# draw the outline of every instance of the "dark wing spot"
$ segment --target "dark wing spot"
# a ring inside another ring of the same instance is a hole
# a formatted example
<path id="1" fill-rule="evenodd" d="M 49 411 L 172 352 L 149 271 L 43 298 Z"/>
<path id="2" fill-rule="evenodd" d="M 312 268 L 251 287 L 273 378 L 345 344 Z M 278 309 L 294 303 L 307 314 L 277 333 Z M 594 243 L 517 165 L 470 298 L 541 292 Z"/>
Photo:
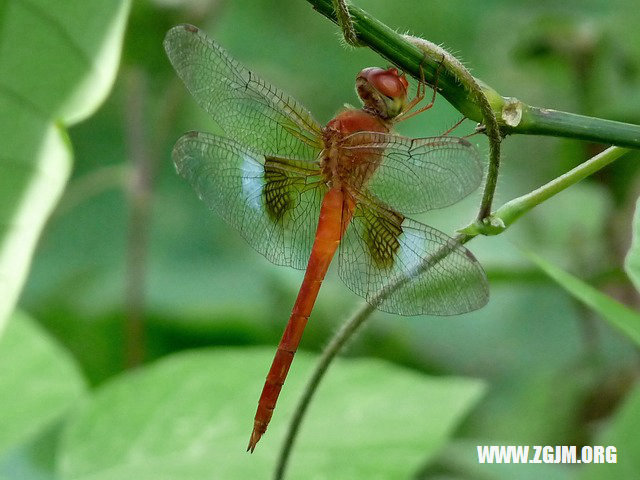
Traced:
<path id="1" fill-rule="evenodd" d="M 263 190 L 264 201 L 269 217 L 275 222 L 280 221 L 284 216 L 293 206 L 293 202 L 290 179 L 281 169 L 277 167 L 275 160 L 265 156 L 264 172 L 265 184 Z"/>
<path id="2" fill-rule="evenodd" d="M 403 232 L 401 225 L 404 217 L 396 212 L 394 218 L 388 218 L 380 216 L 375 216 L 371 214 L 367 215 L 367 227 L 365 233 L 365 239 L 373 262 L 378 268 L 387 269 L 393 267 L 395 255 L 401 245 L 398 238 Z"/>

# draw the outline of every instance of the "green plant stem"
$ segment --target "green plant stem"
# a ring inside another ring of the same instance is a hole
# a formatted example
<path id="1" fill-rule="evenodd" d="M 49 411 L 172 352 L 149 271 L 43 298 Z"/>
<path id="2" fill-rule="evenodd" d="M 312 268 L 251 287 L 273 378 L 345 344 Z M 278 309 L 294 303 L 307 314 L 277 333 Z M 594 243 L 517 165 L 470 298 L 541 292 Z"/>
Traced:
<path id="1" fill-rule="evenodd" d="M 549 135 L 588 140 L 601 139 L 605 143 L 634 148 L 640 148 L 640 126 L 636 125 L 554 110 L 523 105 L 522 119 L 517 129 L 513 129 L 513 133 L 521 133 L 537 135 Z M 503 129 L 507 134 L 512 131 L 508 126 Z"/>
<path id="2" fill-rule="evenodd" d="M 276 467 L 274 479 L 279 480 L 284 478 L 287 462 L 301 423 L 313 396 L 332 361 L 356 332 L 365 322 L 376 309 L 376 306 L 395 290 L 405 284 L 409 280 L 405 277 L 397 279 L 379 291 L 375 297 L 368 303 L 363 304 L 350 319 L 343 324 L 324 349 L 309 380 L 305 386 L 301 397 L 296 407 L 287 431 L 280 453 Z M 445 245 L 424 260 L 416 272 L 416 276 L 429 268 L 433 268 L 437 263 L 448 255 L 456 245 L 468 242 L 474 236 L 460 234 L 454 237 L 455 242 Z"/>
<path id="3" fill-rule="evenodd" d="M 288 427 L 285 439 L 278 458 L 274 479 L 279 480 L 283 479 L 289 456 L 303 418 L 314 394 L 328 368 L 333 360 L 348 341 L 371 314 L 375 310 L 374 306 L 365 302 L 360 309 L 349 319 L 343 324 L 323 350 L 312 374 L 304 388 Z"/>
<path id="4" fill-rule="evenodd" d="M 381 22 L 371 16 L 366 12 L 350 5 L 349 12 L 353 27 L 360 43 L 368 46 L 381 55 L 397 65 L 416 79 L 420 79 L 420 67 L 423 66 L 425 79 L 428 83 L 433 84 L 439 64 L 439 59 L 426 58 L 422 50 Z M 445 98 L 467 117 L 481 122 L 482 116 L 480 109 L 469 97 L 468 93 L 461 87 L 453 74 L 448 71 L 444 70 L 438 74 L 438 86 Z M 338 25 L 338 20 L 334 10 L 332 0 L 308 0 L 316 10 Z"/>
<path id="5" fill-rule="evenodd" d="M 479 122 L 488 118 L 498 120 L 502 133 L 515 133 L 538 134 L 579 138 L 640 148 L 640 126 L 632 125 L 531 107 L 517 100 L 501 97 L 492 89 L 479 81 L 474 82 L 482 89 L 482 95 L 478 95 L 476 89 L 464 84 L 464 77 L 452 67 L 438 73 L 439 59 L 425 57 L 423 50 L 358 8 L 350 7 L 348 14 L 359 43 L 365 44 L 419 80 L 422 75 L 431 84 L 438 74 L 438 86 L 443 96 L 465 116 Z M 545 200 L 617 159 L 628 150 L 613 147 L 539 189 L 504 205 L 493 215 L 485 218 L 490 208 L 497 179 L 497 160 L 494 171 L 489 172 L 488 177 L 492 183 L 486 188 L 477 221 L 454 238 L 460 245 L 468 242 L 494 221 L 502 224 L 502 228 L 492 233 L 499 233 L 524 213 Z M 275 480 L 284 478 L 286 466 L 298 431 L 305 413 L 318 386 L 331 363 L 347 342 L 364 323 L 382 300 L 408 280 L 400 278 L 386 286 L 370 302 L 363 305 L 339 330 L 324 350 L 310 379 L 304 389 L 289 426 L 275 471 Z M 334 7 L 334 0 L 309 0 L 316 10 L 337 23 Z M 432 266 L 451 252 L 451 246 L 445 246 L 423 262 L 417 274 Z M 482 110 L 478 105 L 483 103 L 481 96 L 491 105 L 494 115 L 483 115 Z M 586 132 L 585 123 L 589 123 L 592 132 Z M 476 92 L 475 96 L 469 95 L 469 91 Z"/>
<path id="6" fill-rule="evenodd" d="M 631 150 L 619 147 L 611 147 L 586 161 L 571 170 L 533 191 L 527 194 L 512 200 L 502 206 L 485 221 L 477 221 L 473 224 L 461 230 L 466 234 L 475 235 L 479 234 L 490 235 L 499 234 L 511 225 L 526 212 L 588 176 L 596 172 Z"/>
<path id="7" fill-rule="evenodd" d="M 544 135 L 574 138 L 638 149 L 640 148 L 640 126 L 636 125 L 532 107 L 516 99 L 501 96 L 493 89 L 477 79 L 484 91 L 499 123 L 503 134 L 523 134 Z M 439 63 L 437 59 L 425 59 L 424 53 L 407 39 L 361 9 L 349 5 L 349 14 L 359 42 L 365 44 L 415 78 L 420 80 L 420 67 L 423 66 L 425 79 L 433 85 Z M 466 117 L 478 122 L 483 122 L 482 112 L 475 99 L 452 72 L 445 70 L 438 74 L 438 87 L 441 94 L 459 111 Z M 318 12 L 337 23 L 332 0 L 308 0 Z"/>
<path id="8" fill-rule="evenodd" d="M 147 77 L 141 69 L 131 69 L 127 74 L 127 102 L 126 115 L 128 155 L 131 163 L 130 167 L 132 174 L 127 186 L 127 196 L 129 203 L 129 216 L 127 238 L 125 305 L 125 363 L 127 368 L 138 367 L 145 359 L 145 288 L 146 264 L 148 252 L 151 209 L 153 158 L 150 154 L 148 138 L 144 118 L 145 99 L 147 98 Z"/>
<path id="9" fill-rule="evenodd" d="M 497 94 L 485 86 L 472 76 L 470 72 L 456 57 L 441 47 L 425 39 L 409 35 L 403 35 L 403 38 L 419 48 L 424 54 L 422 64 L 429 60 L 438 62 L 438 69 L 436 74 L 439 78 L 441 71 L 440 67 L 444 67 L 444 71 L 455 78 L 475 99 L 476 104 L 480 110 L 489 142 L 489 162 L 487 175 L 483 191 L 483 195 L 477 217 L 478 220 L 482 220 L 490 214 L 497 183 L 500 161 L 500 147 L 502 138 L 499 125 L 487 94 L 491 93 L 494 98 Z M 332 0 L 339 27 L 342 31 L 344 40 L 351 45 L 357 46 L 362 45 L 358 40 L 350 14 L 345 0 Z M 424 67 L 422 67 L 421 82 L 424 74 Z M 438 77 L 433 84 L 437 84 Z"/>
<path id="10" fill-rule="evenodd" d="M 343 37 L 347 44 L 354 46 L 362 46 L 358 40 L 357 35 L 353 27 L 353 23 L 345 0 L 332 0 L 336 14 L 337 22 L 343 33 Z"/>
<path id="11" fill-rule="evenodd" d="M 581 180 L 594 173 L 616 160 L 629 151 L 628 149 L 617 147 L 611 147 L 586 161 L 571 170 L 533 191 L 523 196 L 517 198 L 508 202 L 498 209 L 493 216 L 501 220 L 504 224 L 507 227 L 514 223 L 519 217 L 536 206 Z"/>
<path id="12" fill-rule="evenodd" d="M 481 111 L 484 125 L 489 143 L 489 164 L 482 197 L 477 219 L 481 220 L 490 214 L 497 183 L 500 161 L 500 148 L 502 138 L 498 121 L 492 108 L 487 94 L 490 90 L 484 88 L 471 74 L 467 68 L 454 56 L 441 47 L 425 39 L 404 35 L 404 37 L 423 51 L 427 58 L 439 61 L 446 71 L 453 75 L 459 82 L 475 99 L 477 104 Z"/>
<path id="13" fill-rule="evenodd" d="M 523 214 L 539 204 L 616 160 L 630 150 L 618 147 L 611 147 L 606 150 L 545 185 L 500 207 L 495 213 L 483 221 L 478 220 L 473 224 L 463 230 L 453 239 L 460 244 L 465 244 L 479 234 L 497 234 L 502 232 Z M 323 351 L 296 407 L 287 431 L 279 457 L 274 478 L 278 480 L 283 479 L 288 459 L 300 426 L 311 400 L 330 364 L 348 341 L 370 316 L 375 310 L 377 305 L 388 295 L 405 283 L 406 279 L 392 283 L 380 291 L 370 303 L 366 303 L 349 319 L 340 328 Z M 433 266 L 451 251 L 445 246 L 424 261 L 418 273 Z M 491 221 L 502 225 L 491 231 Z"/>

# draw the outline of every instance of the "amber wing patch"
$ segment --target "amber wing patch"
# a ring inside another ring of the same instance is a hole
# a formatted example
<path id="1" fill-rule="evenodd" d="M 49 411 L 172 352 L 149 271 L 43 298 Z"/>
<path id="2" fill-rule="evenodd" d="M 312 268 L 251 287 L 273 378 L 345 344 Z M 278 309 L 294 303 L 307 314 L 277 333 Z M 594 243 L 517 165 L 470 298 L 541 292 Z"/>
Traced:
<path id="1" fill-rule="evenodd" d="M 294 207 L 294 196 L 291 188 L 297 179 L 289 176 L 279 167 L 277 161 L 271 157 L 266 157 L 264 167 L 264 178 L 263 197 L 265 207 L 270 218 L 275 222 L 281 221 L 287 211 Z"/>
<path id="2" fill-rule="evenodd" d="M 366 223 L 365 236 L 365 241 L 373 262 L 378 268 L 387 269 L 393 267 L 395 255 L 400 247 L 399 237 L 403 231 L 401 225 L 404 217 L 395 211 L 392 217 L 374 216 L 370 210 L 365 210 Z"/>

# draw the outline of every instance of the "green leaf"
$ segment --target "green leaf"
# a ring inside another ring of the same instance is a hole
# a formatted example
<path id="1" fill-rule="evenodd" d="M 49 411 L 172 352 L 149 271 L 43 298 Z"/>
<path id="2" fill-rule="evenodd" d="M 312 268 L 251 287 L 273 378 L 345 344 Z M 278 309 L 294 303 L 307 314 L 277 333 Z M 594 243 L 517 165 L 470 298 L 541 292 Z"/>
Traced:
<path id="1" fill-rule="evenodd" d="M 51 427 L 45 429 L 25 442 L 13 447 L 6 453 L 0 456 L 0 480 L 58 480 L 55 470 L 55 459 L 62 422 L 54 422 Z"/>
<path id="2" fill-rule="evenodd" d="M 74 362 L 65 351 L 50 338 L 25 314 L 16 312 L 8 324 L 5 335 L 0 339 L 0 426 L 0 454 L 9 448 L 23 442 L 49 425 L 69 408 L 70 404 L 78 400 L 84 389 L 84 381 Z"/>
<path id="3" fill-rule="evenodd" d="M 562 270 L 530 251 L 523 252 L 544 272 L 578 300 L 599 314 L 610 324 L 619 330 L 635 343 L 640 346 L 640 314 L 599 291 L 572 275 Z"/>
<path id="4" fill-rule="evenodd" d="M 636 290 L 640 291 L 640 197 L 637 202 L 632 227 L 632 243 L 625 259 L 625 271 L 635 286 Z"/>
<path id="5" fill-rule="evenodd" d="M 10 2 L 4 11 L 0 41 L 0 84 L 2 88 L 2 96 L 11 98 L 24 108 L 70 125 L 87 118 L 102 102 L 108 93 L 115 77 L 119 60 L 126 19 L 129 9 L 129 1 L 102 0 L 89 2 L 81 0 L 71 0 L 53 3 L 46 0 L 31 0 L 27 2 Z"/>
<path id="6" fill-rule="evenodd" d="M 0 331 L 13 307 L 24 282 L 39 233 L 63 189 L 71 169 L 71 149 L 63 128 L 87 117 L 98 107 L 108 93 L 116 72 L 129 2 L 71 0 L 52 3 L 45 0 L 31 0 L 27 2 L 4 2 L 1 8 L 0 51 L 0 130 L 3 140 L 0 155 L 0 302 Z"/>
<path id="7" fill-rule="evenodd" d="M 578 476 L 579 480 L 597 480 L 607 478 L 614 478 L 620 480 L 637 480 L 640 469 L 640 430 L 640 388 L 636 388 L 629 396 L 614 418 L 610 425 L 596 438 L 593 445 L 608 446 L 616 446 L 617 454 L 616 463 L 594 464 L 584 467 L 582 474 Z"/>
<path id="8" fill-rule="evenodd" d="M 265 374 L 273 356 L 273 348 L 200 350 L 171 356 L 134 374 L 124 375 L 100 389 L 71 421 L 61 443 L 59 470 L 61 478 L 99 480 L 133 478 L 139 480 L 228 479 L 267 478 L 271 475 L 293 407 L 316 359 L 303 352 L 298 353 L 268 431 L 252 456 L 245 452 Z M 290 470 L 291 478 L 307 478 L 312 471 L 320 478 L 406 478 L 442 445 L 457 423 L 484 391 L 479 381 L 456 378 L 431 378 L 376 360 L 339 360 L 333 366 L 311 407 L 294 450 Z"/>

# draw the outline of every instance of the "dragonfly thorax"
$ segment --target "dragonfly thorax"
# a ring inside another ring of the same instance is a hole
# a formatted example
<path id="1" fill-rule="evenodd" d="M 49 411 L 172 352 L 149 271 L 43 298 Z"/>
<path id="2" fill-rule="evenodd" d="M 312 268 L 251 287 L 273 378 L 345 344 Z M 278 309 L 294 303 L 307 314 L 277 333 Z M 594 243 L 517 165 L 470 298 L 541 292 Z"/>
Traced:
<path id="1" fill-rule="evenodd" d="M 350 185 L 357 188 L 364 184 L 373 173 L 377 165 L 378 158 L 366 151 L 359 151 L 355 148 L 360 142 L 365 141 L 366 137 L 353 135 L 360 132 L 369 132 L 388 133 L 390 129 L 390 123 L 379 117 L 365 110 L 353 109 L 346 109 L 337 114 L 326 126 L 323 131 L 323 139 L 324 147 L 321 160 L 321 170 L 327 184 L 333 187 L 341 185 Z"/>

